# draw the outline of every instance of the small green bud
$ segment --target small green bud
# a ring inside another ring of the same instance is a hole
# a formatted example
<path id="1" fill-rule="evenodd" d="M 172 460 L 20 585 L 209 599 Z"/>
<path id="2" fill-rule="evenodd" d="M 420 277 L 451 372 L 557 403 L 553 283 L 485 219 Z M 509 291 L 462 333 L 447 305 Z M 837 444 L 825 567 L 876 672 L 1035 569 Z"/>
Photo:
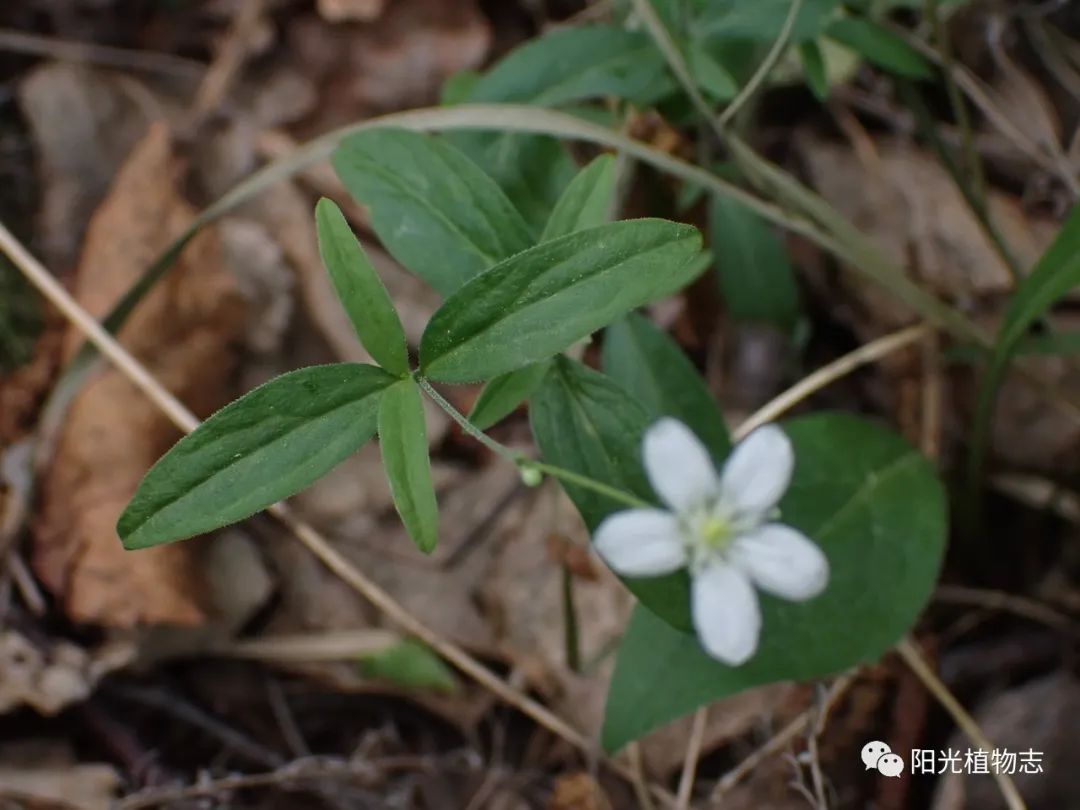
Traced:
<path id="1" fill-rule="evenodd" d="M 541 471 L 532 466 L 522 465 L 519 469 L 521 479 L 526 486 L 531 487 L 539 486 L 543 480 L 543 475 Z"/>

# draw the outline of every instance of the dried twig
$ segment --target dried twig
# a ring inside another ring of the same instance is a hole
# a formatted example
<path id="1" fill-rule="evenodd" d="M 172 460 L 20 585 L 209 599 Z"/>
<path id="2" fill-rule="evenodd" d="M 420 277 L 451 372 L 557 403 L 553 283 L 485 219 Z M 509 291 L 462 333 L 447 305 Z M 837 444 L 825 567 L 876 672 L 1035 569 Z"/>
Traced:
<path id="1" fill-rule="evenodd" d="M 631 783 L 636 799 L 641 810 L 657 810 L 650 794 L 647 779 L 645 775 L 640 743 L 635 741 L 630 743 L 626 749 L 627 758 L 630 763 Z"/>
<path id="2" fill-rule="evenodd" d="M 325 780 L 354 781 L 366 786 L 378 784 L 380 776 L 379 762 L 362 762 L 325 758 L 298 759 L 276 770 L 261 774 L 239 775 L 204 781 L 190 786 L 146 790 L 121 799 L 116 805 L 117 810 L 140 810 L 161 806 L 169 806 L 192 799 L 224 795 L 237 791 L 264 787 L 293 788 L 306 784 L 314 785 Z"/>
<path id="3" fill-rule="evenodd" d="M 938 587 L 934 595 L 935 600 L 941 602 L 985 608 L 990 610 L 1005 611 L 1030 620 L 1041 623 L 1074 636 L 1078 633 L 1076 625 L 1069 617 L 1036 600 L 999 591 L 954 585 L 944 585 Z"/>
<path id="4" fill-rule="evenodd" d="M 896 649 L 904 661 L 972 742 L 984 751 L 991 752 L 993 746 L 976 722 L 953 695 L 948 688 L 932 670 L 910 638 L 906 638 L 897 644 Z M 996 781 L 1009 810 L 1026 810 L 1026 806 L 1012 779 L 1006 774 L 995 770 L 991 772 Z"/>
<path id="5" fill-rule="evenodd" d="M 199 80 L 206 71 L 206 66 L 199 62 L 165 53 L 105 46 L 95 43 L 67 40 L 37 35 L 15 30 L 0 29 L 0 51 L 5 51 L 74 62 L 84 62 L 110 67 L 166 75 L 192 82 Z"/>
<path id="6" fill-rule="evenodd" d="M 735 440 L 741 439 L 758 427 L 772 421 L 815 392 L 862 366 L 882 358 L 921 339 L 931 331 L 927 324 L 918 324 L 887 335 L 863 345 L 820 368 L 774 398 L 741 423 L 731 434 Z"/>
<path id="7" fill-rule="evenodd" d="M 689 807 L 693 789 L 698 761 L 700 757 L 708 716 L 708 706 L 703 706 L 697 710 L 693 717 L 690 736 L 685 755 L 683 767 L 676 796 L 676 810 L 685 810 Z"/>
<path id="8" fill-rule="evenodd" d="M 207 70 L 197 91 L 191 108 L 190 123 L 192 130 L 197 130 L 205 120 L 217 110 L 223 102 L 251 51 L 251 44 L 264 12 L 265 0 L 245 0 L 239 7 L 211 64 Z"/>
<path id="9" fill-rule="evenodd" d="M 824 723 L 831 709 L 854 682 L 858 674 L 853 672 L 841 676 L 833 682 L 820 705 L 816 705 L 806 710 L 722 777 L 711 794 L 710 800 L 713 805 L 719 805 L 725 795 L 765 760 L 775 755 L 785 748 L 797 737 L 805 732 L 812 722 Z"/>

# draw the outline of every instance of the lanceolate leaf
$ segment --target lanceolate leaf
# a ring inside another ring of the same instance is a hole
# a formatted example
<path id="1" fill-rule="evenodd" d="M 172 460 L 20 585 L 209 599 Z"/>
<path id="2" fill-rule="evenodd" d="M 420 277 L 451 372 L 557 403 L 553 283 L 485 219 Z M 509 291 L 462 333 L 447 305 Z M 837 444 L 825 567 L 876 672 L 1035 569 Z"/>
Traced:
<path id="1" fill-rule="evenodd" d="M 670 90 L 675 86 L 667 76 L 663 58 L 645 33 L 628 31 L 618 26 L 594 25 L 559 30 L 518 48 L 500 62 L 473 86 L 469 99 L 478 102 L 523 102 L 546 106 L 556 106 L 584 100 L 605 97 L 633 100 L 644 105 L 654 100 L 660 78 Z"/>
<path id="2" fill-rule="evenodd" d="M 828 72 L 821 46 L 815 41 L 809 40 L 799 45 L 799 54 L 807 84 L 817 98 L 822 101 L 826 100 L 829 94 L 830 86 Z"/>
<path id="3" fill-rule="evenodd" d="M 427 377 L 446 382 L 468 382 L 487 379 L 557 354 L 628 311 L 689 282 L 700 269 L 694 262 L 700 250 L 700 237 L 692 227 L 661 220 L 638 220 L 614 223 L 550 241 L 512 257 L 465 285 L 436 312 L 423 335 L 420 350 L 421 369 Z"/>
<path id="4" fill-rule="evenodd" d="M 431 473 L 425 421 L 420 390 L 412 378 L 406 378 L 384 391 L 378 413 L 378 429 L 383 465 L 388 478 L 395 506 L 408 532 L 421 551 L 426 553 L 434 550 L 438 539 L 438 509 Z"/>
<path id="5" fill-rule="evenodd" d="M 337 364 L 305 368 L 277 377 L 223 408 L 175 445 L 148 473 L 118 522 L 117 531 L 127 549 L 143 548 L 193 536 L 236 522 L 308 486 L 369 440 L 375 431 L 379 396 L 396 379 L 377 367 L 354 364 Z"/>
<path id="6" fill-rule="evenodd" d="M 934 75 L 930 65 L 921 54 L 893 33 L 866 19 L 858 18 L 841 18 L 833 22 L 827 29 L 828 37 L 854 50 L 870 62 L 900 76 L 915 79 L 925 79 Z"/>
<path id="7" fill-rule="evenodd" d="M 378 364 L 390 372 L 399 375 L 408 373 L 408 356 L 404 331 L 389 295 L 337 205 L 324 197 L 316 206 L 316 220 L 320 253 L 339 297 L 361 342 Z"/>
<path id="8" fill-rule="evenodd" d="M 718 101 L 729 101 L 738 93 L 738 86 L 735 80 L 727 69 L 717 61 L 701 42 L 693 41 L 688 45 L 686 58 L 690 69 L 696 81 L 708 97 Z"/>
<path id="9" fill-rule="evenodd" d="M 542 361 L 499 376 L 491 380 L 481 392 L 469 416 L 469 420 L 480 430 L 486 430 L 506 417 L 531 396 L 543 379 L 549 367 L 549 361 Z"/>
<path id="10" fill-rule="evenodd" d="M 799 314 L 799 299 L 794 273 L 780 238 L 766 222 L 737 202 L 730 199 L 712 196 L 709 209 L 710 241 L 721 292 L 728 310 L 733 317 L 740 320 L 770 323 L 782 329 L 790 329 Z"/>
<path id="11" fill-rule="evenodd" d="M 615 190 L 616 164 L 615 158 L 610 155 L 602 155 L 594 160 L 573 179 L 555 207 L 541 237 L 541 241 L 547 241 L 601 225 L 608 220 Z"/>
<path id="12" fill-rule="evenodd" d="M 985 376 L 980 387 L 978 411 L 973 432 L 969 475 L 973 486 L 981 482 L 983 465 L 998 389 L 1012 359 L 1023 346 L 1025 337 L 1033 325 L 1050 310 L 1053 305 L 1067 293 L 1080 285 L 1080 205 L 1075 205 L 1052 244 L 1029 275 L 1021 283 L 1011 301 Z"/>
<path id="13" fill-rule="evenodd" d="M 652 420 L 630 394 L 609 378 L 565 357 L 559 357 L 530 401 L 530 419 L 533 433 L 544 461 L 592 478 L 651 502 L 654 497 L 642 468 L 640 447 L 643 433 Z M 684 572 L 665 577 L 625 580 L 628 586 L 642 602 L 677 627 L 687 631 L 690 626 L 688 607 L 688 578 Z M 591 533 L 608 514 L 627 508 L 625 504 L 581 487 L 566 484 L 565 488 Z"/>
<path id="14" fill-rule="evenodd" d="M 749 662 L 733 669 L 706 656 L 693 635 L 680 633 L 639 605 L 622 641 L 608 698 L 603 744 L 613 751 L 639 736 L 704 704 L 754 686 L 781 680 L 805 680 L 838 672 L 861 662 L 876 660 L 908 630 L 931 595 L 943 556 L 947 526 L 945 493 L 931 465 L 897 435 L 852 416 L 835 414 L 817 414 L 790 422 L 785 427 L 795 447 L 796 465 L 792 486 L 780 504 L 782 521 L 797 527 L 821 545 L 829 559 L 831 574 L 825 593 L 806 603 L 793 603 L 761 595 L 762 629 L 759 650 Z"/>
<path id="15" fill-rule="evenodd" d="M 671 416 L 685 423 L 707 446 L 717 462 L 725 458 L 731 446 L 723 415 L 696 369 L 676 343 L 641 315 L 633 313 L 606 329 L 603 350 L 603 367 L 606 374 L 621 385 L 644 406 L 651 417 Z"/>
<path id="16" fill-rule="evenodd" d="M 455 692 L 459 686 L 453 671 L 436 653 L 426 646 L 410 639 L 401 642 L 382 652 L 365 657 L 361 662 L 361 668 L 366 676 L 381 679 L 407 689 L 427 690 L 449 694 Z"/>
<path id="17" fill-rule="evenodd" d="M 750 3 L 743 0 L 710 0 L 708 10 L 700 22 L 697 34 L 712 39 L 748 40 L 761 43 L 773 43 L 780 34 L 793 0 L 756 0 Z M 816 37 L 821 32 L 840 0 L 803 0 L 790 35 L 792 42 L 799 42 Z"/>
<path id="18" fill-rule="evenodd" d="M 521 214 L 533 234 L 539 235 L 566 186 L 575 175 L 576 165 L 565 145 L 554 137 L 461 130 L 448 133 L 444 136 L 486 172 L 500 187 Z"/>
<path id="19" fill-rule="evenodd" d="M 1080 204 L 1073 208 L 1053 243 L 1040 260 L 1035 268 L 1024 280 L 1013 297 L 1006 315 L 1004 324 L 998 337 L 995 353 L 996 365 L 1006 362 L 1033 324 L 1067 293 L 1080 285 Z"/>
<path id="20" fill-rule="evenodd" d="M 392 255 L 431 284 L 438 292 L 448 296 L 472 277 L 532 244 L 532 238 L 520 214 L 493 180 L 461 152 L 441 139 L 403 130 L 379 129 L 357 133 L 345 139 L 333 156 L 333 166 L 352 195 L 370 209 L 372 226 Z"/>

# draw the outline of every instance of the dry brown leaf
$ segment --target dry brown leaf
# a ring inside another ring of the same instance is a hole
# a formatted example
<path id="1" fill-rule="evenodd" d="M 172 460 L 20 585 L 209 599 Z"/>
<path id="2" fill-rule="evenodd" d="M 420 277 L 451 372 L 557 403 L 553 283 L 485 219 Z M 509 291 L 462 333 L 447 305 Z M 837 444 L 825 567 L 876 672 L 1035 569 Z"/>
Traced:
<path id="1" fill-rule="evenodd" d="M 179 437 L 169 420 L 120 373 L 110 368 L 91 381 L 72 402 L 42 487 L 42 510 L 36 525 L 35 568 L 73 620 L 124 626 L 146 623 L 196 624 L 205 616 L 199 602 L 201 577 L 191 543 L 131 553 L 122 550 L 114 523 L 148 467 Z M 244 324 L 242 302 L 230 277 L 223 271 L 220 246 L 214 231 L 205 231 L 191 243 L 171 271 L 141 302 L 120 335 L 125 345 L 168 389 L 202 415 L 223 403 L 233 362 L 232 346 Z M 106 202 L 98 209 L 88 231 L 74 291 L 78 300 L 92 315 L 103 316 L 149 264 L 191 221 L 194 213 L 175 188 L 177 169 L 168 131 L 158 124 L 144 137 L 121 170 Z M 72 352 L 83 337 L 73 329 L 67 337 Z"/>
<path id="2" fill-rule="evenodd" d="M 33 431 L 40 407 L 50 389 L 59 365 L 63 338 L 63 329 L 58 324 L 48 326 L 35 343 L 33 356 L 28 363 L 8 373 L 0 374 L 0 449 L 7 446 Z"/>
<path id="3" fill-rule="evenodd" d="M 112 806 L 121 783 L 121 776 L 112 765 L 93 763 L 77 763 L 73 754 L 66 746 L 49 741 L 34 741 L 0 748 L 0 797 L 12 797 L 17 801 L 14 807 L 36 810 L 106 810 Z"/>
<path id="4" fill-rule="evenodd" d="M 385 8 L 386 0 L 318 0 L 317 7 L 319 13 L 327 22 L 336 23 L 351 21 L 369 22 L 380 16 Z"/>
<path id="5" fill-rule="evenodd" d="M 1051 153 L 1061 151 L 1061 122 L 1043 86 L 1021 67 L 1005 50 L 999 36 L 990 36 L 989 40 L 990 50 L 999 71 L 992 85 L 991 94 L 996 98 L 998 111 L 1007 118 L 1012 125 L 1037 146 Z"/>
<path id="6" fill-rule="evenodd" d="M 296 19 L 288 31 L 290 49 L 323 92 L 319 131 L 366 115 L 429 104 L 436 100 L 443 82 L 456 72 L 481 66 L 492 42 L 490 26 L 475 0 L 400 0 L 388 5 L 378 19 L 368 24 L 332 25 L 315 14 Z"/>
<path id="7" fill-rule="evenodd" d="M 1050 675 L 1009 690 L 987 700 L 974 713 L 974 720 L 997 749 L 1016 753 L 1033 751 L 1039 754 L 1041 772 L 1020 773 L 1019 756 L 1012 778 L 1027 807 L 1033 810 L 1055 810 L 1080 806 L 1080 781 L 1076 777 L 1077 752 L 1080 748 L 1080 725 L 1075 721 L 1080 714 L 1080 682 L 1066 671 Z M 993 777 L 989 775 L 947 773 L 939 782 L 931 806 L 933 810 L 998 810 L 1007 806 Z M 974 746 L 967 738 L 957 732 L 948 740 L 947 747 L 965 752 Z"/>
<path id="8" fill-rule="evenodd" d="M 581 772 L 558 777 L 555 781 L 553 792 L 547 806 L 549 810 L 611 810 L 611 804 L 604 791 L 594 778 L 588 773 Z"/>
<path id="9" fill-rule="evenodd" d="M 999 303 L 1013 288 L 1008 268 L 989 242 L 951 178 L 936 160 L 903 141 L 876 141 L 875 159 L 860 163 L 852 149 L 844 145 L 805 137 L 799 145 L 816 189 L 853 224 L 876 241 L 925 288 L 968 311 Z M 1056 224 L 1027 216 L 1010 196 L 992 190 L 989 195 L 990 215 L 1023 268 L 1032 267 L 1054 236 Z M 889 331 L 910 322 L 911 312 L 886 291 L 856 274 L 845 274 L 840 282 L 867 313 L 865 320 L 876 334 Z"/>
<path id="10" fill-rule="evenodd" d="M 133 656 L 133 647 L 124 641 L 108 644 L 91 653 L 67 641 L 53 640 L 36 644 L 14 630 L 0 631 L 0 714 L 27 706 L 44 715 L 54 715 L 70 705 L 84 700 L 103 676 L 129 663 Z"/>

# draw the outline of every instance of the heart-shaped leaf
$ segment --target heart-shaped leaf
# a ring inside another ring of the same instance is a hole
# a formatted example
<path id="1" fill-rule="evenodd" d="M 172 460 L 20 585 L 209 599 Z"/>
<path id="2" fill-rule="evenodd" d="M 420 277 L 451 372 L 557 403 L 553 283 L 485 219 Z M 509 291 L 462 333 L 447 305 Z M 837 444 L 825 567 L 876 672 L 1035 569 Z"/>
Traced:
<path id="1" fill-rule="evenodd" d="M 803 680 L 835 673 L 862 662 L 876 660 L 910 628 L 931 595 L 941 563 L 947 535 L 946 498 L 931 463 L 892 432 L 850 415 L 817 414 L 788 422 L 785 428 L 795 447 L 796 465 L 792 484 L 780 505 L 782 521 L 800 529 L 820 545 L 829 559 L 831 574 L 825 593 L 806 603 L 793 603 L 761 595 L 762 628 L 758 652 L 747 664 L 729 668 L 704 654 L 694 635 L 681 633 L 639 605 L 622 641 L 608 699 L 603 741 L 607 750 L 616 750 L 639 736 L 704 704 L 751 687 L 780 680 Z"/>

